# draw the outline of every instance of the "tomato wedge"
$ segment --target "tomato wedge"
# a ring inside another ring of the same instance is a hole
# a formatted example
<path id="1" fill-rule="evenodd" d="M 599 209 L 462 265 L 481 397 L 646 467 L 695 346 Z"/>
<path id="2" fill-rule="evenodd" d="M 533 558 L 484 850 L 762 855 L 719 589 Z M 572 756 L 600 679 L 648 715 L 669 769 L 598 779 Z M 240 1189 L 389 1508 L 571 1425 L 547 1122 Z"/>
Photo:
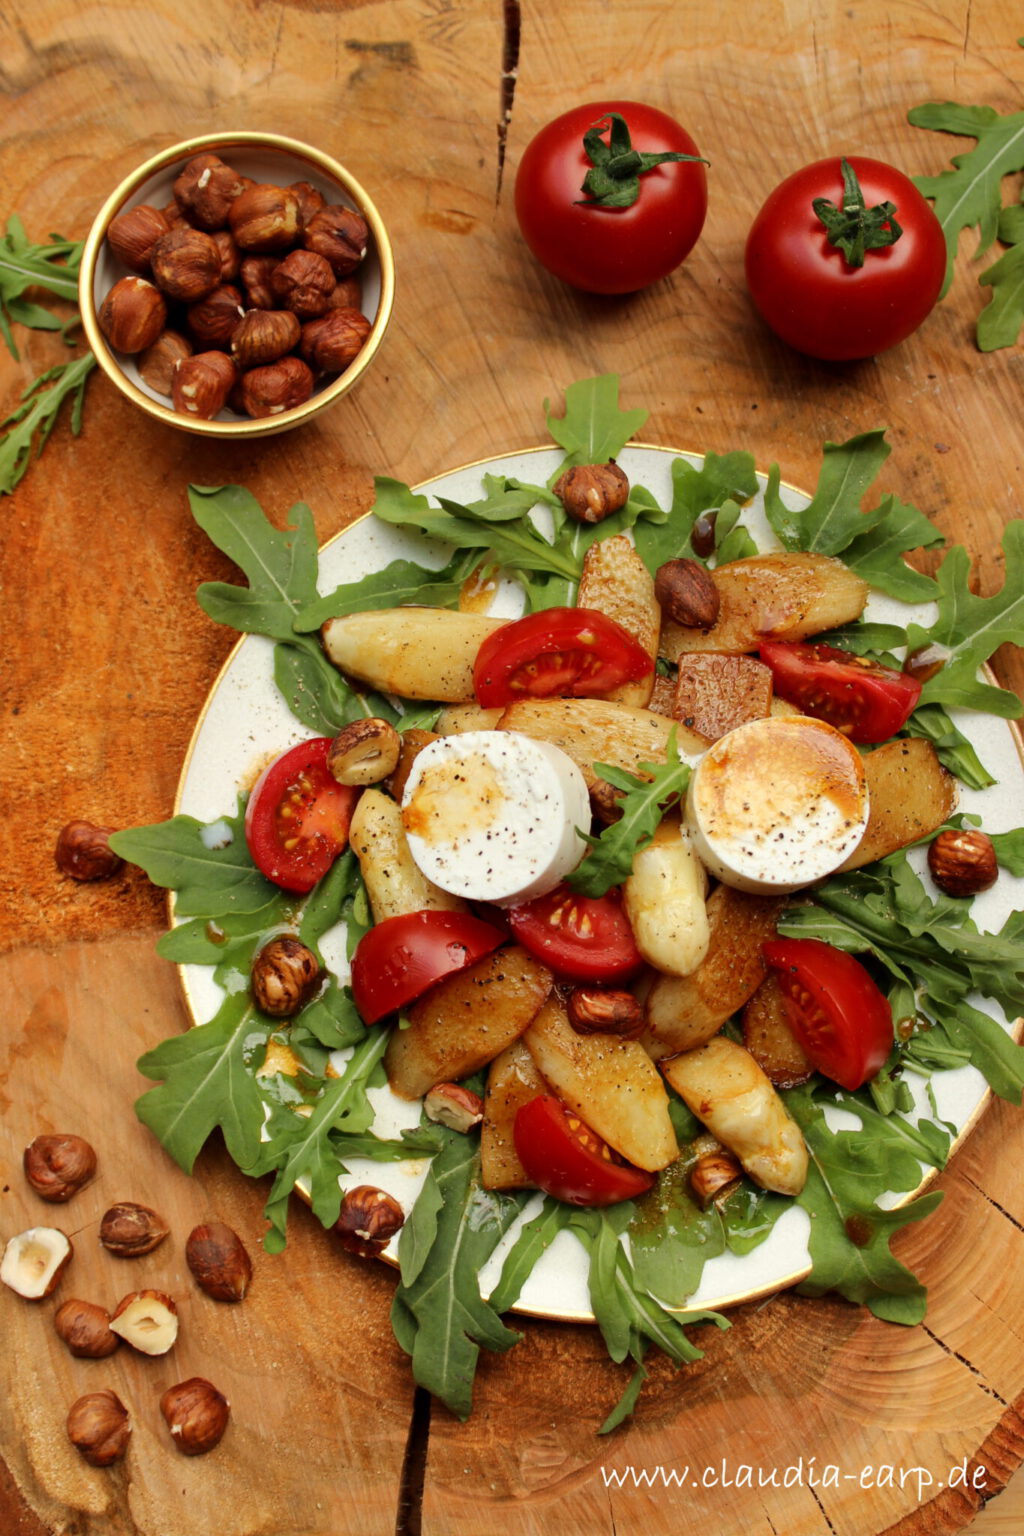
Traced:
<path id="1" fill-rule="evenodd" d="M 356 1006 L 364 1021 L 369 1025 L 415 1000 L 443 977 L 472 965 L 499 947 L 506 940 L 503 931 L 470 914 L 443 910 L 422 910 L 387 918 L 362 935 L 351 962 L 351 987 Z"/>
<path id="2" fill-rule="evenodd" d="M 789 1022 L 809 1060 L 819 1072 L 852 1092 L 874 1077 L 889 1057 L 894 1040 L 891 1006 L 863 965 L 854 956 L 817 939 L 782 939 L 762 944 L 762 954 L 779 981 Z"/>
<path id="3" fill-rule="evenodd" d="M 650 673 L 654 664 L 645 650 L 619 623 L 596 610 L 557 607 L 524 616 L 495 630 L 481 645 L 474 666 L 474 690 L 482 707 L 501 707 L 522 698 L 577 697 L 599 697 L 626 682 L 640 680 Z"/>
<path id="4" fill-rule="evenodd" d="M 287 891 L 307 893 L 327 871 L 347 843 L 350 820 L 360 790 L 339 784 L 327 768 L 327 754 L 332 738 L 320 737 L 301 742 L 278 757 L 261 773 L 248 800 L 245 819 L 245 837 L 252 858 L 263 875 Z"/>
<path id="5" fill-rule="evenodd" d="M 550 1196 L 573 1205 L 605 1206 L 640 1196 L 654 1185 L 655 1175 L 622 1161 L 597 1134 L 552 1095 L 541 1095 L 522 1105 L 515 1116 L 513 1135 L 516 1151 L 531 1182 Z"/>
<path id="6" fill-rule="evenodd" d="M 514 937 L 526 950 L 560 976 L 597 983 L 625 980 L 643 964 L 619 892 L 613 889 L 601 897 L 583 896 L 562 883 L 546 894 L 505 910 Z"/>
<path id="7" fill-rule="evenodd" d="M 874 743 L 887 741 L 903 727 L 918 702 L 922 686 L 920 681 L 904 673 L 830 645 L 767 641 L 760 644 L 759 657 L 772 671 L 775 692 L 813 717 L 827 721 L 855 743 Z"/>

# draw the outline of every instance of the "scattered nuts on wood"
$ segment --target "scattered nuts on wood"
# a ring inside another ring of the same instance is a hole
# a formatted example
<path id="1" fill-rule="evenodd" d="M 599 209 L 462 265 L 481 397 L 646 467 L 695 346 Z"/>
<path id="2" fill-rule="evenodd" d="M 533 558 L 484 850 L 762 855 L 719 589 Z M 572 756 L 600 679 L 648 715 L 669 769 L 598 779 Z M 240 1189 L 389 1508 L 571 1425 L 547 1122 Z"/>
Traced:
<path id="1" fill-rule="evenodd" d="M 743 1171 L 739 1161 L 723 1147 L 703 1154 L 695 1161 L 690 1173 L 690 1183 L 696 1197 L 706 1209 L 714 1200 L 723 1198 L 740 1184 Z"/>
<path id="2" fill-rule="evenodd" d="M 248 1252 L 239 1236 L 224 1222 L 212 1221 L 196 1226 L 189 1235 L 185 1248 L 186 1262 L 197 1283 L 203 1291 L 214 1299 L 232 1303 L 242 1302 L 252 1279 L 252 1263 Z"/>
<path id="3" fill-rule="evenodd" d="M 635 1039 L 642 1033 L 644 1025 L 643 1010 L 637 999 L 629 991 L 606 989 L 595 987 L 575 987 L 568 995 L 567 1010 L 570 1024 L 576 1033 L 583 1035 L 602 1033 L 616 1036 L 623 1039 Z"/>
<path id="4" fill-rule="evenodd" d="M 599 523 L 625 505 L 629 492 L 629 479 L 613 460 L 603 464 L 572 466 L 561 475 L 553 487 L 567 514 L 575 520 L 587 524 Z"/>
<path id="5" fill-rule="evenodd" d="M 230 1413 L 230 1405 L 226 1397 L 204 1378 L 194 1377 L 170 1387 L 160 1398 L 160 1409 L 178 1449 L 183 1454 L 191 1456 L 203 1454 L 213 1449 L 221 1440 L 227 1427 Z"/>
<path id="6" fill-rule="evenodd" d="M 405 1217 L 401 1206 L 395 1198 L 381 1189 L 363 1184 L 347 1192 L 343 1199 L 339 1216 L 333 1229 L 347 1251 L 362 1257 L 378 1257 L 404 1224 Z"/>
<path id="7" fill-rule="evenodd" d="M 484 1107 L 482 1098 L 473 1091 L 457 1083 L 440 1083 L 431 1088 L 424 1098 L 424 1111 L 428 1119 L 463 1133 L 467 1132 L 482 1122 Z"/>
<path id="8" fill-rule="evenodd" d="M 105 1249 L 118 1257 L 135 1258 L 151 1253 L 168 1235 L 170 1229 L 162 1217 L 149 1207 L 135 1202 L 117 1202 L 105 1212 L 100 1222 L 99 1239 Z"/>
<path id="9" fill-rule="evenodd" d="M 84 1395 L 71 1405 L 67 1417 L 66 1426 L 69 1439 L 86 1461 L 95 1467 L 107 1467 L 122 1458 L 127 1450 L 132 1428 L 129 1413 L 120 1399 L 110 1388 Z"/>
<path id="10" fill-rule="evenodd" d="M 998 879 L 998 865 L 994 847 L 989 837 L 978 829 L 964 828 L 959 830 L 950 829 L 939 833 L 929 846 L 927 860 L 932 879 L 943 892 L 954 897 L 969 897 L 990 888 Z"/>
<path id="11" fill-rule="evenodd" d="M 55 862 L 60 872 L 82 882 L 111 878 L 123 868 L 124 861 L 109 847 L 109 837 L 115 829 L 97 826 L 81 819 L 69 823 L 60 831 L 55 848 Z"/>
<path id="12" fill-rule="evenodd" d="M 322 973 L 318 960 L 311 950 L 293 935 L 283 935 L 268 941 L 255 955 L 251 973 L 251 989 L 254 1001 L 261 1010 L 275 1018 L 290 1018 L 310 1000 L 320 984 Z"/>
<path id="13" fill-rule="evenodd" d="M 66 1133 L 53 1133 L 37 1136 L 23 1152 L 23 1168 L 25 1177 L 31 1188 L 39 1197 L 51 1203 L 65 1203 L 90 1181 L 96 1171 L 97 1157 L 90 1143 L 80 1136 Z"/>
<path id="14" fill-rule="evenodd" d="M 58 1229 L 47 1227 L 34 1227 L 13 1236 L 7 1243 L 0 1264 L 0 1281 L 25 1299 L 36 1300 L 49 1296 L 55 1289 L 73 1254 L 73 1245 L 67 1235 Z"/>
<path id="15" fill-rule="evenodd" d="M 709 629 L 719 616 L 721 599 L 718 589 L 707 569 L 696 560 L 681 558 L 667 561 L 658 569 L 655 579 L 655 595 L 665 615 L 683 627 Z"/>
<path id="16" fill-rule="evenodd" d="M 355 721 L 342 729 L 332 742 L 327 754 L 327 767 L 332 775 L 339 783 L 349 786 L 364 786 L 379 783 L 393 773 L 398 764 L 402 748 L 401 736 L 390 722 L 375 717 Z"/>
<path id="17" fill-rule="evenodd" d="M 173 1299 L 164 1293 L 150 1289 L 129 1293 L 120 1301 L 110 1320 L 111 1329 L 139 1352 L 152 1356 L 165 1354 L 174 1346 L 178 1331 L 177 1309 Z"/>
<path id="18" fill-rule="evenodd" d="M 75 1297 L 63 1303 L 54 1315 L 55 1330 L 73 1356 L 81 1358 L 103 1358 L 113 1353 L 120 1345 L 120 1338 L 109 1328 L 110 1316 L 104 1307 Z"/>

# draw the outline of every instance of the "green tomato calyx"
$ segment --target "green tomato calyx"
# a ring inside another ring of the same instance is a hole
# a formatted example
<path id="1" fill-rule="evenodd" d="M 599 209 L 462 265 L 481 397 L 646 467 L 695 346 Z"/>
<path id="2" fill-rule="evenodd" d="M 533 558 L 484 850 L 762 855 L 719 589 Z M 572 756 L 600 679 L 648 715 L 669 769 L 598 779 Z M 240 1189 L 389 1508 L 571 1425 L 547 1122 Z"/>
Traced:
<path id="1" fill-rule="evenodd" d="M 643 152 L 633 149 L 628 124 L 620 113 L 608 112 L 584 134 L 583 145 L 591 166 L 580 189 L 587 195 L 578 201 L 585 206 L 608 208 L 625 208 L 635 203 L 639 195 L 641 176 L 662 163 L 683 161 L 705 163 L 702 157 L 678 152 Z M 602 137 L 607 129 L 607 141 Z"/>
<path id="2" fill-rule="evenodd" d="M 891 247 L 904 233 L 895 216 L 898 208 L 889 200 L 868 209 L 855 171 L 847 160 L 842 157 L 843 189 L 841 207 L 824 197 L 815 198 L 812 204 L 813 210 L 825 229 L 830 244 L 841 251 L 848 265 L 853 268 L 862 268 L 867 251 Z"/>

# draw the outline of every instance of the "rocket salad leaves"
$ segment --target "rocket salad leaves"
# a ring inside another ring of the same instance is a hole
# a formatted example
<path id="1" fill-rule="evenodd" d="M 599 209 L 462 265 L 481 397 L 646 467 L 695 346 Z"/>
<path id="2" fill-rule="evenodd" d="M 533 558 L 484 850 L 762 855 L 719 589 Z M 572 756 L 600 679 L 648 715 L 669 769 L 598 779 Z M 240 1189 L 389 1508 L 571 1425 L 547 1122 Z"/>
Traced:
<path id="1" fill-rule="evenodd" d="M 245 847 L 242 804 L 207 826 L 187 816 L 113 835 L 113 849 L 176 893 L 176 927 L 160 941 L 161 954 L 182 964 L 210 966 L 225 995 L 211 1022 L 155 1047 L 138 1064 L 156 1084 L 138 1100 L 138 1115 L 186 1170 L 215 1128 L 244 1172 L 275 1175 L 266 1208 L 268 1249 L 284 1247 L 289 1194 L 301 1183 L 325 1227 L 337 1217 L 346 1158 L 430 1159 L 421 1191 L 402 1231 L 392 1325 L 417 1380 L 465 1417 L 480 1349 L 505 1350 L 519 1337 L 503 1320 L 539 1258 L 561 1231 L 574 1233 L 587 1257 L 592 1310 L 613 1359 L 634 1367 L 623 1395 L 601 1428 L 611 1431 L 635 1408 L 652 1343 L 679 1364 L 700 1357 L 686 1330 L 716 1316 L 682 1312 L 709 1256 L 752 1251 L 793 1203 L 748 1183 L 707 1209 L 696 1203 L 686 1177 L 699 1127 L 679 1099 L 671 1104 L 683 1154 L 643 1199 L 603 1211 L 577 1210 L 546 1198 L 521 1222 L 528 1195 L 483 1191 L 476 1140 L 425 1122 L 392 1140 L 374 1136 L 371 1092 L 381 1081 L 386 1030 L 363 1028 L 346 984 L 336 976 L 289 1024 L 267 1018 L 255 1009 L 246 986 L 252 959 L 268 931 L 292 930 L 318 954 L 344 922 L 348 952 L 371 921 L 356 859 L 347 853 L 305 898 L 282 893 L 254 870 Z M 867 957 L 888 982 L 894 1017 L 907 1025 L 879 1079 L 851 1096 L 817 1079 L 785 1096 L 810 1145 L 811 1175 L 797 1204 L 811 1217 L 809 1293 L 834 1290 L 891 1321 L 913 1323 L 923 1314 L 924 1289 L 891 1252 L 892 1236 L 935 1206 L 929 1193 L 891 1210 L 877 1204 L 883 1191 L 912 1196 L 926 1171 L 944 1166 L 953 1135 L 937 1114 L 916 1118 L 907 1080 L 972 1063 L 998 1093 L 1019 1104 L 1024 1093 L 1024 1053 L 997 1020 L 974 1006 L 979 992 L 1011 1018 L 1024 1010 L 1024 914 L 1013 914 L 996 935 L 977 930 L 967 902 L 931 897 L 903 852 L 800 894 L 783 915 L 781 933 L 816 937 Z M 569 523 L 549 487 L 487 474 L 477 502 L 432 501 L 393 480 L 377 481 L 375 515 L 404 531 L 409 557 L 322 595 L 312 514 L 298 505 L 281 532 L 241 487 L 191 489 L 192 511 L 213 542 L 238 564 L 249 584 L 206 583 L 197 596 L 211 618 L 274 643 L 274 678 L 298 720 L 320 734 L 366 714 L 386 714 L 401 726 L 431 719 L 431 705 L 403 715 L 399 704 L 359 691 L 326 662 L 315 633 L 327 616 L 408 602 L 455 606 L 463 584 L 482 566 L 518 576 L 533 607 L 571 601 L 591 539 L 629 528 L 649 569 L 681 554 L 694 559 L 694 527 L 713 513 L 713 563 L 752 552 L 742 511 L 759 486 L 751 455 L 740 452 L 672 463 L 670 507 L 635 485 L 623 510 L 596 529 Z M 838 556 L 893 597 L 934 601 L 934 621 L 906 627 L 865 621 L 844 628 L 840 643 L 862 655 L 884 654 L 927 643 L 942 645 L 949 662 L 928 684 L 907 731 L 927 736 L 968 783 L 992 782 L 947 710 L 976 707 L 1009 719 L 1022 711 L 1018 699 L 975 676 L 997 645 L 1024 642 L 1024 522 L 1007 528 L 1005 588 L 989 599 L 969 593 L 967 553 L 950 550 L 934 579 L 913 571 L 904 556 L 942 541 L 918 509 L 872 489 L 890 449 L 878 430 L 826 447 L 816 490 L 808 506 L 794 509 L 773 466 L 764 499 L 769 524 L 783 547 Z M 572 883 L 604 890 L 621 881 L 669 800 L 684 793 L 689 770 L 671 750 L 664 765 L 642 765 L 639 777 L 599 764 L 595 770 L 621 791 L 622 817 L 597 836 Z M 569 463 L 618 456 L 645 414 L 620 411 L 613 376 L 569 387 L 564 415 L 547 420 Z M 1007 869 L 1024 872 L 1024 831 L 996 834 L 997 856 Z M 478 1275 L 501 1250 L 499 1279 L 485 1299 Z M 851 1113 L 859 1129 L 834 1129 L 828 1107 Z"/>

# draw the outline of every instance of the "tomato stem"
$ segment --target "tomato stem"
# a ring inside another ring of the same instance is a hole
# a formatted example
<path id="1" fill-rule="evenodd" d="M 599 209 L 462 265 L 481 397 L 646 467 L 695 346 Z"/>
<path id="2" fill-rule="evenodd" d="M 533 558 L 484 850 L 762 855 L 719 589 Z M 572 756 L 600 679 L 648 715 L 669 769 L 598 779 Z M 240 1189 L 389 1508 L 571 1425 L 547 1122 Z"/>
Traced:
<path id="1" fill-rule="evenodd" d="M 707 164 L 701 157 L 673 151 L 659 152 L 644 152 L 633 149 L 628 125 L 624 117 L 616 112 L 609 112 L 584 134 L 583 145 L 591 166 L 581 187 L 586 196 L 578 201 L 588 206 L 607 208 L 622 208 L 631 206 L 639 195 L 641 176 L 662 163 L 686 161 Z M 602 136 L 606 130 L 608 134 L 607 143 Z"/>
<path id="2" fill-rule="evenodd" d="M 841 251 L 850 267 L 862 268 L 867 251 L 890 247 L 900 238 L 903 232 L 895 217 L 898 208 L 890 201 L 885 201 L 869 209 L 854 170 L 845 157 L 841 159 L 843 179 L 842 205 L 838 208 L 829 198 L 814 198 L 812 205 L 814 212 L 825 228 L 829 243 Z"/>

